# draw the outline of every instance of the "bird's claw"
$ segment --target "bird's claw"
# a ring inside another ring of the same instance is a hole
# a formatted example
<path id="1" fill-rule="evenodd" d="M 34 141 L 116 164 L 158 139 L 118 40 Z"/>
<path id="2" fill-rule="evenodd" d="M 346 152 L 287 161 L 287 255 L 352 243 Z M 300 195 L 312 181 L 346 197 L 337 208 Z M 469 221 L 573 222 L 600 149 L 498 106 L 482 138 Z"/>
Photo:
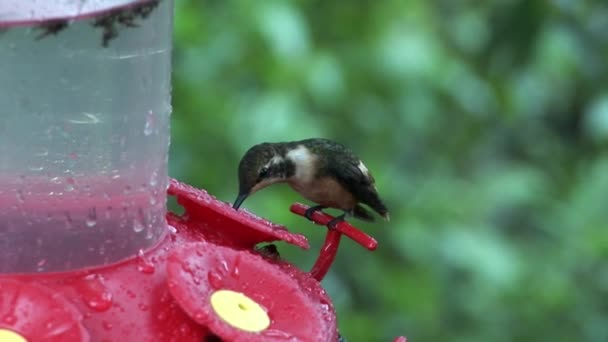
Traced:
<path id="1" fill-rule="evenodd" d="M 316 206 L 309 207 L 305 212 L 304 215 L 308 220 L 313 221 L 312 216 L 315 213 L 313 212 L 319 211 L 325 208 L 325 207 L 320 205 L 316 205 Z"/>
<path id="2" fill-rule="evenodd" d="M 345 215 L 341 215 L 341 216 L 336 217 L 329 221 L 326 226 L 327 226 L 328 229 L 336 229 L 337 224 L 345 220 Z"/>

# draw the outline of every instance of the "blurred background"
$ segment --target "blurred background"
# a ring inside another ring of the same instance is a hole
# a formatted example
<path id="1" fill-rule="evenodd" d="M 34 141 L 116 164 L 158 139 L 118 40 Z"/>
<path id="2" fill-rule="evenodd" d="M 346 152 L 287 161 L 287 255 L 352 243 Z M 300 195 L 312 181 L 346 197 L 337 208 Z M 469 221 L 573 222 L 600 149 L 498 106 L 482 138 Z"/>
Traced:
<path id="1" fill-rule="evenodd" d="M 404 333 L 413 341 L 608 341 L 608 63 L 608 2 L 571 0 L 412 1 L 226 1 L 176 0 L 172 133 L 170 175 L 207 190 L 223 201 L 233 201 L 237 193 L 236 169 L 241 155 L 252 145 L 266 141 L 285 141 L 313 137 L 332 138 L 350 147 L 368 164 L 391 211 L 391 222 L 355 223 L 379 240 L 379 249 L 372 253 L 345 239 L 335 264 L 323 284 L 335 302 L 341 332 L 348 341 L 386 341 Z M 308 271 L 324 238 L 324 230 L 289 212 L 290 203 L 302 200 L 286 186 L 273 186 L 249 198 L 243 207 L 310 237 L 312 248 L 309 252 L 280 244 L 280 254 Z"/>

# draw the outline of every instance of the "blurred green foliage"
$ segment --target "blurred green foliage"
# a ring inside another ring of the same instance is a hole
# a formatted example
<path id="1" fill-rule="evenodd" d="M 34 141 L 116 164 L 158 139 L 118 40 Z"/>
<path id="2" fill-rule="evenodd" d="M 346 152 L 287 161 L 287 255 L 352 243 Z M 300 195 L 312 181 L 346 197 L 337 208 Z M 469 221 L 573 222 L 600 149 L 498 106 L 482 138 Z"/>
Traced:
<path id="1" fill-rule="evenodd" d="M 412 1 L 221 1 L 177 0 L 175 21 L 173 141 L 170 162 L 172 176 L 206 189 L 224 201 L 233 201 L 237 191 L 236 168 L 244 150 L 259 142 L 325 137 L 341 141 L 358 153 L 375 175 L 380 191 L 391 208 L 392 222 L 356 223 L 379 240 L 379 249 L 371 254 L 348 240 L 343 243 L 335 265 L 323 284 L 335 301 L 341 332 L 350 341 L 388 341 L 401 333 L 416 341 L 608 341 L 608 24 L 608 2 L 575 0 Z M 251 211 L 309 236 L 314 249 L 305 252 L 281 245 L 280 252 L 306 270 L 311 266 L 323 238 L 323 230 L 288 212 L 290 203 L 302 200 L 286 186 L 275 186 L 256 194 L 244 203 Z"/>

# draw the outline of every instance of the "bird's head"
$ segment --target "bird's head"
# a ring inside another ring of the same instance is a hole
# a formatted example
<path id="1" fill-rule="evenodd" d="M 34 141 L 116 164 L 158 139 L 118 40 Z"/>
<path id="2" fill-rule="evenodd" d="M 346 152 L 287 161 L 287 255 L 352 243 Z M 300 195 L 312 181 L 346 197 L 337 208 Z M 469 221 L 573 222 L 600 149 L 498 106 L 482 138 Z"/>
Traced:
<path id="1" fill-rule="evenodd" d="M 267 143 L 263 143 L 254 146 L 247 151 L 240 162 L 238 171 L 239 185 L 239 193 L 232 207 L 238 209 L 247 197 L 257 191 L 275 183 L 285 181 L 289 176 L 293 174 L 293 163 L 285 159 L 278 144 Z"/>

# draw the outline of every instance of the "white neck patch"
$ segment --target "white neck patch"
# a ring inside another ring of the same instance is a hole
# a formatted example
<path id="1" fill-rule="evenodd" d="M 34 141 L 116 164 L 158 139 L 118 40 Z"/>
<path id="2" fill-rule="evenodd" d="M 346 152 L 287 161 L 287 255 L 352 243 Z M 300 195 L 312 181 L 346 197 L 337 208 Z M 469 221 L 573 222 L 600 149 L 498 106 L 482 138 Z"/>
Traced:
<path id="1" fill-rule="evenodd" d="M 300 182 L 305 182 L 312 181 L 315 175 L 316 169 L 316 165 L 317 157 L 312 153 L 303 145 L 298 145 L 295 149 L 291 150 L 286 154 L 286 158 L 292 161 L 295 165 L 295 173 L 293 177 Z"/>

